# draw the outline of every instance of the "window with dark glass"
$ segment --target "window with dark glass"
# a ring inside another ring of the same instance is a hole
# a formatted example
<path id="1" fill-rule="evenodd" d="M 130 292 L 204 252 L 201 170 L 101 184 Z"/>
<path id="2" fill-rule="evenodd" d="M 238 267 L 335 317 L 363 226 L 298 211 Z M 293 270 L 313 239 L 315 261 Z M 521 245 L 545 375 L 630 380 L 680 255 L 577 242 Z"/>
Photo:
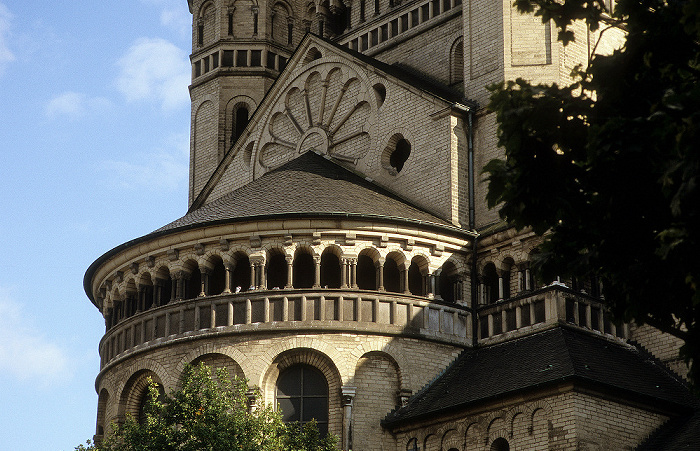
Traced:
<path id="1" fill-rule="evenodd" d="M 277 382 L 276 401 L 282 414 L 283 422 L 298 422 L 302 425 L 314 419 L 318 425 L 319 431 L 323 437 L 328 433 L 328 386 L 324 375 L 318 370 L 308 365 L 300 364 L 288 368 L 281 373 Z"/>

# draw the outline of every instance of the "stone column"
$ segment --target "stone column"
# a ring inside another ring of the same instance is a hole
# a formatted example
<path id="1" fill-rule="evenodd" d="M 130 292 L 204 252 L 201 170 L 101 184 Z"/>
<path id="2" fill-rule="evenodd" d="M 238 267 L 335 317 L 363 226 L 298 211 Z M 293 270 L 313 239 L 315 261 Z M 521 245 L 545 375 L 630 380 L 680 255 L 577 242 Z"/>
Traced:
<path id="1" fill-rule="evenodd" d="M 293 286 L 293 261 L 294 261 L 293 257 L 286 257 L 287 267 L 287 283 L 285 287 L 286 288 L 292 288 Z"/>
<path id="2" fill-rule="evenodd" d="M 377 290 L 379 291 L 383 291 L 385 290 L 384 285 L 384 276 L 383 272 L 384 260 L 379 258 L 378 263 L 378 285 Z"/>
<path id="3" fill-rule="evenodd" d="M 255 266 L 253 262 L 250 262 L 250 281 L 251 287 L 250 285 L 249 289 L 255 289 L 256 287 L 256 271 Z"/>
<path id="4" fill-rule="evenodd" d="M 263 289 L 267 289 L 267 282 L 266 267 L 265 262 L 258 262 L 260 277 L 260 288 Z"/>
<path id="5" fill-rule="evenodd" d="M 408 267 L 405 267 L 403 271 L 402 272 L 403 276 L 404 288 L 403 292 L 406 294 L 410 294 L 409 283 L 409 272 Z"/>
<path id="6" fill-rule="evenodd" d="M 350 260 L 350 284 L 351 288 L 358 288 L 357 281 L 357 260 L 358 259 L 354 258 Z"/>
<path id="7" fill-rule="evenodd" d="M 498 300 L 500 301 L 504 299 L 504 280 L 502 271 L 498 271 L 497 273 L 498 277 Z"/>
<path id="8" fill-rule="evenodd" d="M 208 289 L 209 273 L 207 269 L 204 269 L 206 270 L 200 272 L 200 290 L 199 297 L 203 297 L 207 295 L 208 293 L 207 294 Z"/>
<path id="9" fill-rule="evenodd" d="M 348 259 L 342 257 L 341 262 L 341 288 L 348 288 L 347 279 L 349 266 L 348 263 Z"/>
<path id="10" fill-rule="evenodd" d="M 232 293 L 231 289 L 233 278 L 233 272 L 235 269 L 235 263 L 226 263 L 225 266 L 225 284 L 224 293 Z"/>
<path id="11" fill-rule="evenodd" d="M 317 256 L 313 257 L 315 269 L 314 283 L 313 288 L 320 288 L 320 284 L 321 262 L 321 257 Z"/>
<path id="12" fill-rule="evenodd" d="M 344 451 L 348 451 L 352 449 L 352 411 L 353 403 L 356 392 L 356 387 L 344 386 L 341 387 L 343 411 L 343 426 L 342 449 Z"/>
<path id="13" fill-rule="evenodd" d="M 532 290 L 531 282 L 531 278 L 529 266 L 526 266 L 525 271 L 525 290 L 528 291 Z"/>

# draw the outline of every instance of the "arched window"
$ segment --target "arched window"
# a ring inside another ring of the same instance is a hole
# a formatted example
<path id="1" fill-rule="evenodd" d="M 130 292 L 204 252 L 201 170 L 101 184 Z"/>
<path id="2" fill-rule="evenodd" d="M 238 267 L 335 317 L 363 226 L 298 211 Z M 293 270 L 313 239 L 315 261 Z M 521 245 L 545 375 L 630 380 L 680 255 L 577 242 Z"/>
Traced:
<path id="1" fill-rule="evenodd" d="M 485 292 L 485 302 L 489 304 L 497 302 L 499 298 L 499 284 L 497 272 L 494 264 L 490 263 L 484 267 L 483 276 L 483 281 Z"/>
<path id="2" fill-rule="evenodd" d="M 249 111 L 246 105 L 240 106 L 234 109 L 233 114 L 232 122 L 233 124 L 231 138 L 231 145 L 233 145 L 243 132 L 249 121 Z"/>
<path id="3" fill-rule="evenodd" d="M 384 286 L 386 291 L 393 292 L 401 292 L 401 282 L 400 271 L 396 262 L 396 261 L 391 258 L 387 258 L 384 264 Z"/>
<path id="4" fill-rule="evenodd" d="M 199 267 L 195 266 L 190 273 L 188 278 L 186 282 L 185 293 L 184 299 L 193 299 L 198 297 L 201 292 L 201 273 Z"/>
<path id="5" fill-rule="evenodd" d="M 323 374 L 314 367 L 303 364 L 298 364 L 285 369 L 280 375 L 277 381 L 276 396 L 276 403 L 281 411 L 283 422 L 298 422 L 302 425 L 314 419 L 318 425 L 319 430 L 322 436 L 326 436 L 328 429 L 328 384 Z"/>
<path id="6" fill-rule="evenodd" d="M 490 450 L 491 451 L 509 451 L 510 449 L 509 444 L 507 440 L 503 438 L 497 438 L 492 444 Z"/>
<path id="7" fill-rule="evenodd" d="M 212 295 L 217 295 L 223 293 L 225 287 L 226 279 L 226 271 L 222 259 L 217 257 L 216 262 L 214 266 L 209 275 L 207 294 Z"/>
<path id="8" fill-rule="evenodd" d="M 376 281 L 376 267 L 372 258 L 366 255 L 359 255 L 357 262 L 357 272 L 356 276 L 358 288 L 368 290 L 376 290 L 377 286 Z"/>
<path id="9" fill-rule="evenodd" d="M 158 306 L 165 305 L 169 303 L 172 297 L 172 291 L 173 281 L 168 268 L 164 266 L 159 269 L 156 275 L 156 292 L 155 301 Z"/>
<path id="10" fill-rule="evenodd" d="M 321 273 L 320 275 L 321 279 L 320 283 L 322 287 L 333 288 L 340 288 L 341 280 L 341 272 L 340 261 L 337 255 L 336 255 L 329 249 L 323 252 L 321 259 Z"/>
<path id="11" fill-rule="evenodd" d="M 439 280 L 440 285 L 439 288 L 439 293 L 443 300 L 447 302 L 455 302 L 461 299 L 461 285 L 458 273 L 453 263 L 448 261 L 443 265 Z"/>
<path id="12" fill-rule="evenodd" d="M 416 261 L 412 261 L 409 270 L 408 278 L 409 286 L 409 290 L 412 294 L 421 296 L 425 296 L 425 289 L 423 281 L 424 277 L 421 271 L 419 266 Z"/>
<path id="13" fill-rule="evenodd" d="M 246 291 L 252 285 L 250 263 L 248 256 L 241 252 L 234 255 L 235 263 L 232 275 L 232 286 L 231 288 L 233 292 Z"/>
<path id="14" fill-rule="evenodd" d="M 281 252 L 277 251 L 270 254 L 267 263 L 267 289 L 278 288 L 284 288 L 287 283 L 287 264 L 285 256 Z"/>
<path id="15" fill-rule="evenodd" d="M 293 288 L 312 288 L 315 280 L 315 263 L 313 258 L 309 253 L 303 252 L 297 252 L 294 259 L 293 268 Z"/>
<path id="16" fill-rule="evenodd" d="M 464 73 L 465 69 L 464 64 L 464 51 L 462 38 L 453 45 L 450 56 L 450 85 L 454 88 L 460 91 L 464 89 L 463 83 L 464 81 Z"/>

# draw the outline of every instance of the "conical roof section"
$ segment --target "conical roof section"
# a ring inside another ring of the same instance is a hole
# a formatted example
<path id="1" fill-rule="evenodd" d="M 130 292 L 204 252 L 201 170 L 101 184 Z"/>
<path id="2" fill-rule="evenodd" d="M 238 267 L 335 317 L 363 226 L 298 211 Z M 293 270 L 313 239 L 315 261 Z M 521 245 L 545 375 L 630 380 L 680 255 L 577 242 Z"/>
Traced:
<path id="1" fill-rule="evenodd" d="M 263 218 L 279 216 L 319 216 L 331 215 L 393 218 L 457 228 L 450 223 L 403 200 L 397 196 L 322 156 L 310 151 L 238 189 L 189 213 L 181 218 L 155 231 L 155 233 L 181 228 L 233 220 Z"/>

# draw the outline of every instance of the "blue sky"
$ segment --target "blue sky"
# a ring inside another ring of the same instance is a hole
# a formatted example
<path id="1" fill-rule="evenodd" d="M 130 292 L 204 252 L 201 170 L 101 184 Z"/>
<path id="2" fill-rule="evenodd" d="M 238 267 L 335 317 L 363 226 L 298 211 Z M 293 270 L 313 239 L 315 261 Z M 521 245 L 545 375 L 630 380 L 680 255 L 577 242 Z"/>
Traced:
<path id="1" fill-rule="evenodd" d="M 0 0 L 0 250 L 0 450 L 70 450 L 94 435 L 97 400 L 93 382 L 99 370 L 98 343 L 104 331 L 103 318 L 87 298 L 82 287 L 83 274 L 93 260 L 120 243 L 145 234 L 183 215 L 186 211 L 189 138 L 190 22 L 186 0 L 56 1 L 42 0 Z"/>

